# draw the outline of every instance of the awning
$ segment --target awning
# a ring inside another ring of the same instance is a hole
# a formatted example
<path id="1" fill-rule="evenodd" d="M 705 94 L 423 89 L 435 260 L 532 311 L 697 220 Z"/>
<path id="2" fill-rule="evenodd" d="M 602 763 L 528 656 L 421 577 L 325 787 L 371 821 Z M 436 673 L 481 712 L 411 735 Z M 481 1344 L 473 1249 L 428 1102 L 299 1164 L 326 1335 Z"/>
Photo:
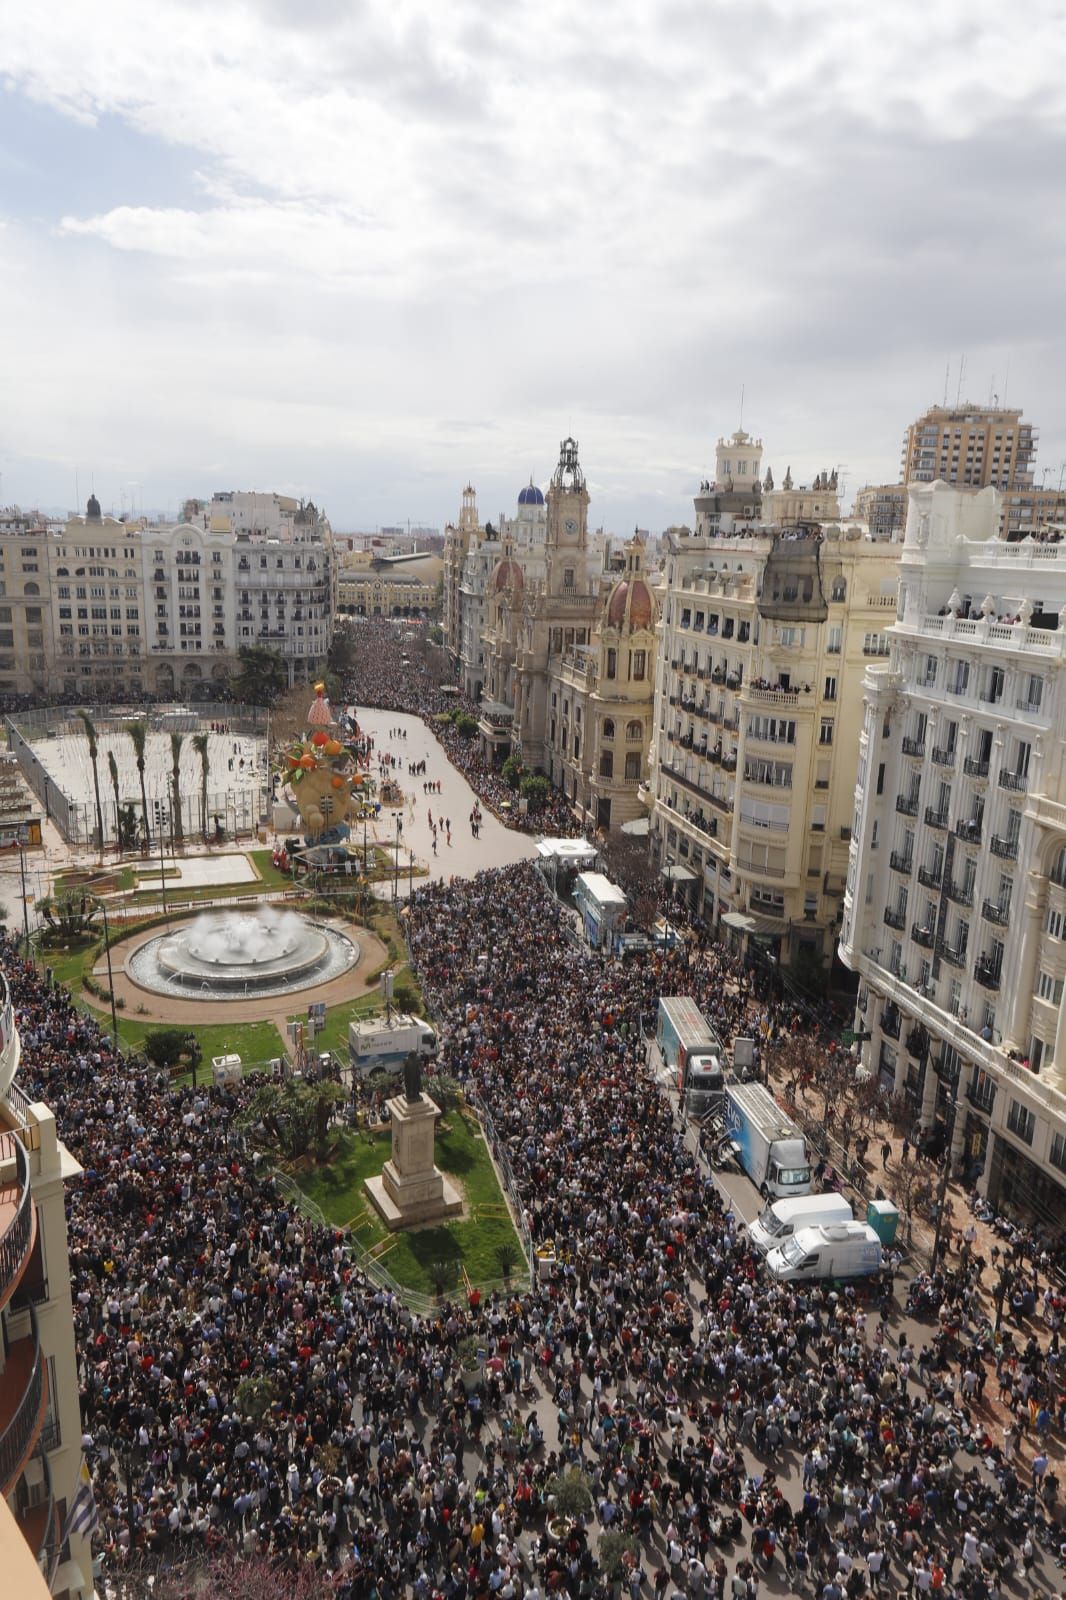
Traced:
<path id="1" fill-rule="evenodd" d="M 763 917 L 749 912 L 731 911 L 722 914 L 719 922 L 732 929 L 756 937 L 782 937 L 787 930 L 787 920 Z"/>
<path id="2" fill-rule="evenodd" d="M 646 837 L 650 831 L 650 819 L 646 817 L 639 817 L 621 825 L 620 831 L 627 835 L 635 837 Z"/>
<path id="3" fill-rule="evenodd" d="M 696 874 L 687 868 L 677 864 L 665 865 L 661 870 L 661 875 L 666 879 L 675 883 L 696 882 Z"/>

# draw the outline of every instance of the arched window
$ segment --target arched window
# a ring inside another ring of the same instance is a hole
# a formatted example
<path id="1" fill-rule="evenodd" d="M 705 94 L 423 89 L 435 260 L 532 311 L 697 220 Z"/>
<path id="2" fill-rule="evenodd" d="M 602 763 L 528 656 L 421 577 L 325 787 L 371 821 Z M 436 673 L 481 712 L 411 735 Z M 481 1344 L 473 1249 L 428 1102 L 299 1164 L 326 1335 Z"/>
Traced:
<path id="1" fill-rule="evenodd" d="M 23 592 L 25 596 L 40 596 L 40 588 L 37 583 L 32 581 L 25 583 Z"/>
<path id="2" fill-rule="evenodd" d="M 608 718 L 604 720 L 602 728 L 602 738 L 608 740 L 615 738 L 615 727 L 613 719 Z"/>
<path id="3" fill-rule="evenodd" d="M 1066 846 L 1060 849 L 1055 858 L 1050 875 L 1050 881 L 1057 886 L 1066 887 Z"/>
<path id="4" fill-rule="evenodd" d="M 843 602 L 846 598 L 846 580 L 842 578 L 836 578 L 833 582 L 831 590 L 831 600 L 834 602 Z"/>
<path id="5" fill-rule="evenodd" d="M 643 723 L 639 720 L 632 720 L 627 723 L 626 736 L 628 740 L 640 740 L 643 736 Z"/>

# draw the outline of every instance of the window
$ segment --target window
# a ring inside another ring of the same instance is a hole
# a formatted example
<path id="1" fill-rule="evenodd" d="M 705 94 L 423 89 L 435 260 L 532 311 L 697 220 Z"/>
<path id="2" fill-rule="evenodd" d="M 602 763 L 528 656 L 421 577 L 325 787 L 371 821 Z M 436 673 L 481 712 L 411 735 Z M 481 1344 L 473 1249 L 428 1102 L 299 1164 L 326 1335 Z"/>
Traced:
<path id="1" fill-rule="evenodd" d="M 1011 1099 L 1007 1120 L 1007 1129 L 1028 1145 L 1032 1143 L 1035 1129 L 1035 1115 L 1020 1101 Z"/>
<path id="2" fill-rule="evenodd" d="M 1061 1002 L 1063 991 L 1063 979 L 1056 979 L 1051 973 L 1041 970 L 1038 977 L 1037 992 L 1039 998 L 1057 1005 Z"/>
<path id="3" fill-rule="evenodd" d="M 606 674 L 607 678 L 612 680 L 616 678 L 617 670 L 617 651 L 613 648 L 608 648 L 606 655 Z"/>
<path id="4" fill-rule="evenodd" d="M 599 773 L 601 777 L 609 779 L 613 777 L 613 753 L 608 750 L 600 752 Z"/>
<path id="5" fill-rule="evenodd" d="M 834 720 L 831 718 L 822 718 L 820 724 L 819 743 L 824 746 L 833 744 L 834 728 Z"/>
<path id="6" fill-rule="evenodd" d="M 823 698 L 828 701 L 835 701 L 837 697 L 837 676 L 830 675 L 825 677 Z"/>
<path id="7" fill-rule="evenodd" d="M 645 678 L 646 670 L 646 651 L 642 649 L 631 652 L 631 665 L 630 678 L 635 681 L 641 681 Z"/>
<path id="8" fill-rule="evenodd" d="M 827 645 L 827 653 L 833 654 L 837 654 L 841 653 L 842 645 L 842 627 L 838 625 L 828 628 Z"/>
<path id="9" fill-rule="evenodd" d="M 1049 1155 L 1050 1163 L 1062 1171 L 1066 1171 L 1066 1135 L 1059 1133 L 1053 1135 Z"/>
<path id="10" fill-rule="evenodd" d="M 1049 910 L 1046 923 L 1046 930 L 1050 937 L 1060 941 L 1063 937 L 1063 927 L 1064 921 L 1063 912 L 1056 910 Z"/>
<path id="11" fill-rule="evenodd" d="M 639 781 L 641 774 L 641 756 L 639 752 L 628 752 L 625 757 L 625 778 L 629 781 Z"/>
<path id="12" fill-rule="evenodd" d="M 635 719 L 628 722 L 626 728 L 626 736 L 627 740 L 641 740 L 643 737 L 643 725 L 641 721 Z"/>
<path id="13" fill-rule="evenodd" d="M 615 728 L 613 720 L 609 718 L 604 720 L 602 727 L 602 738 L 606 740 L 615 738 Z"/>
<path id="14" fill-rule="evenodd" d="M 887 657 L 891 651 L 888 638 L 882 631 L 864 633 L 863 655 L 867 656 L 880 657 Z"/>
<path id="15" fill-rule="evenodd" d="M 927 687 L 935 686 L 937 678 L 937 657 L 928 654 L 925 658 L 924 669 L 921 681 L 922 686 Z"/>
<path id="16" fill-rule="evenodd" d="M 836 578 L 833 582 L 831 590 L 831 601 L 837 603 L 843 603 L 846 599 L 846 591 L 847 587 L 846 582 L 843 578 Z"/>

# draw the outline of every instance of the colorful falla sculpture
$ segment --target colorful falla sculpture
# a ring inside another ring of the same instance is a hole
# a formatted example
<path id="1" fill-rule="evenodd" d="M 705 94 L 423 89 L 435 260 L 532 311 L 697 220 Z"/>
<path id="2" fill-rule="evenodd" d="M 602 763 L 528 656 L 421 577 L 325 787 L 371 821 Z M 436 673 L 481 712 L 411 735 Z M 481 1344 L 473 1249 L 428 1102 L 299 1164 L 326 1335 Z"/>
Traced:
<path id="1" fill-rule="evenodd" d="M 307 715 L 307 734 L 288 749 L 284 758 L 284 779 L 290 801 L 298 812 L 304 827 L 306 843 L 325 844 L 342 841 L 350 835 L 350 825 L 370 798 L 371 780 L 357 769 L 350 752 L 335 736 L 333 718 L 323 683 L 315 683 L 315 696 Z"/>

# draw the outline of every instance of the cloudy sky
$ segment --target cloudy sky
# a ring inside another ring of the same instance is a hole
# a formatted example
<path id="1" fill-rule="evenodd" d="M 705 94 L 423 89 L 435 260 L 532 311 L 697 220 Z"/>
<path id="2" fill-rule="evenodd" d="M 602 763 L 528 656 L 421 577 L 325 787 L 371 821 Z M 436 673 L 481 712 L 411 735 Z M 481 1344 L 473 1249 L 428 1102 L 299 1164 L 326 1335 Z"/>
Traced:
<path id="1" fill-rule="evenodd" d="M 660 527 L 687 516 L 695 483 L 713 467 L 715 437 L 743 421 L 763 438 L 778 479 L 788 463 L 798 479 L 837 464 L 848 487 L 897 477 L 902 428 L 946 390 L 983 403 L 995 392 L 1042 426 L 1038 464 L 1056 484 L 1065 458 L 1066 11 L 1060 2 L 822 0 L 437 0 L 49 0 L 0 0 L 0 276 L 4 381 L 0 389 L 0 501 L 66 509 L 92 480 L 105 507 L 175 508 L 183 494 L 251 486 L 314 495 L 340 529 L 449 518 L 469 477 L 486 518 L 511 505 L 523 480 L 547 481 L 563 434 L 575 433 L 593 493 L 593 523 Z"/>

